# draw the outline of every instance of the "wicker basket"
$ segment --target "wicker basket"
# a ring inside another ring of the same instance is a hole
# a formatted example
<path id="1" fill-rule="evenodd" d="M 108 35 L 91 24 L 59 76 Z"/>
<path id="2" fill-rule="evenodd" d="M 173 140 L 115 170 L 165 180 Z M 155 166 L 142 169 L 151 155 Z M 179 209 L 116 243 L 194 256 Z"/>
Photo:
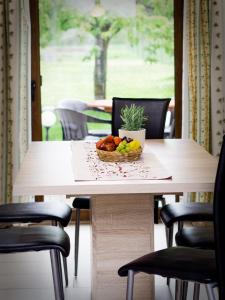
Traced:
<path id="1" fill-rule="evenodd" d="M 117 151 L 111 151 L 113 152 L 107 151 L 105 151 L 97 149 L 96 150 L 100 160 L 104 161 L 105 162 L 126 162 L 135 161 L 139 159 L 141 155 L 142 151 L 142 150 L 141 146 L 139 149 L 135 150 L 125 153 L 121 153 Z"/>

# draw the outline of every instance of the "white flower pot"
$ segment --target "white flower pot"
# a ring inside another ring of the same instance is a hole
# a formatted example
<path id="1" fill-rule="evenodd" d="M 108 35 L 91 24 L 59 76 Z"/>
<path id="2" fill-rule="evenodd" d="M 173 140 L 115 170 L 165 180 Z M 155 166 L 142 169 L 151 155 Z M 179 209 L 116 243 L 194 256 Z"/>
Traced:
<path id="1" fill-rule="evenodd" d="M 123 138 L 123 137 L 127 136 L 126 137 L 138 140 L 139 141 L 140 141 L 142 148 L 143 150 L 144 146 L 146 133 L 146 129 L 142 129 L 135 131 L 130 131 L 123 129 L 119 129 L 119 137 Z"/>

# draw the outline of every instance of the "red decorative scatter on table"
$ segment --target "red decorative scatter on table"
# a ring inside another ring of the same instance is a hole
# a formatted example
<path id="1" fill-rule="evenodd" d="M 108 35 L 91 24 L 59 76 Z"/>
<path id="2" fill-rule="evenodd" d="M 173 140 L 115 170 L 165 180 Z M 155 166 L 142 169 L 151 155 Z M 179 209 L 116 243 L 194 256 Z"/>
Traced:
<path id="1" fill-rule="evenodd" d="M 136 178 L 145 179 L 149 178 L 150 168 L 145 166 L 144 165 L 143 161 L 125 162 L 104 162 L 99 159 L 96 152 L 94 143 L 88 142 L 85 148 L 86 154 L 86 158 L 87 156 L 86 162 L 91 173 L 96 180 L 105 180 L 110 178 L 117 179 L 125 178 L 132 179 Z"/>

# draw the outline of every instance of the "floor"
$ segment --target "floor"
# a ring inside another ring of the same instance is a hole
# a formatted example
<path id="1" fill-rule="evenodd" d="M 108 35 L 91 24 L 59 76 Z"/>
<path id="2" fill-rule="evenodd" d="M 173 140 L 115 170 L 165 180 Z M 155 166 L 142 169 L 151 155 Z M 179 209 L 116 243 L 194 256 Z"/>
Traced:
<path id="1" fill-rule="evenodd" d="M 54 297 L 49 252 L 40 252 L 37 253 L 5 254 L 0 256 L 0 300 L 53 300 Z M 65 300 L 90 300 L 90 286 L 91 282 L 90 273 L 90 246 L 90 226 L 84 223 L 81 227 L 80 237 L 79 274 L 78 279 L 74 279 L 73 274 L 74 261 L 73 257 L 74 233 L 74 226 L 68 226 L 66 230 L 71 239 L 71 253 L 68 259 L 69 273 L 69 287 L 65 289 Z M 172 280 L 170 289 L 166 284 L 166 279 L 156 276 L 155 282 L 156 286 L 155 293 L 156 293 L 155 300 L 170 300 L 174 299 L 174 281 Z M 160 249 L 165 247 L 165 238 L 164 227 L 161 223 L 155 226 L 155 248 Z M 201 290 L 201 295 L 200 300 L 206 300 L 207 298 L 204 286 Z M 192 299 L 191 293 L 192 285 L 190 285 L 188 300 Z"/>

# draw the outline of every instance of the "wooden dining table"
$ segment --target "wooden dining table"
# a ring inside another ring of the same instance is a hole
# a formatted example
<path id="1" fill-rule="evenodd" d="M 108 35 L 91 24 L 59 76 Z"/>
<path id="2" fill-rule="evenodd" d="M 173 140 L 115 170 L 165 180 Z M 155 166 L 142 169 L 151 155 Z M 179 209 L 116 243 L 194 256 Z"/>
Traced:
<path id="1" fill-rule="evenodd" d="M 14 196 L 35 195 L 65 195 L 69 196 L 80 195 L 91 195 L 91 205 L 92 249 L 91 253 L 92 271 L 92 289 L 91 296 L 92 300 L 125 300 L 126 290 L 126 278 L 119 277 L 117 273 L 118 268 L 129 261 L 148 253 L 154 251 L 153 194 L 169 194 L 177 192 L 213 192 L 217 164 L 217 160 L 201 147 L 191 140 L 179 139 L 164 139 L 162 140 L 147 140 L 142 154 L 146 156 L 150 155 L 153 159 L 158 161 L 171 176 L 169 179 L 157 180 L 136 179 L 130 180 L 91 180 L 75 181 L 73 155 L 71 148 L 71 142 L 66 141 L 60 142 L 32 142 L 18 173 L 13 188 Z M 154 277 L 143 274 L 136 275 L 134 300 L 154 300 Z"/>

